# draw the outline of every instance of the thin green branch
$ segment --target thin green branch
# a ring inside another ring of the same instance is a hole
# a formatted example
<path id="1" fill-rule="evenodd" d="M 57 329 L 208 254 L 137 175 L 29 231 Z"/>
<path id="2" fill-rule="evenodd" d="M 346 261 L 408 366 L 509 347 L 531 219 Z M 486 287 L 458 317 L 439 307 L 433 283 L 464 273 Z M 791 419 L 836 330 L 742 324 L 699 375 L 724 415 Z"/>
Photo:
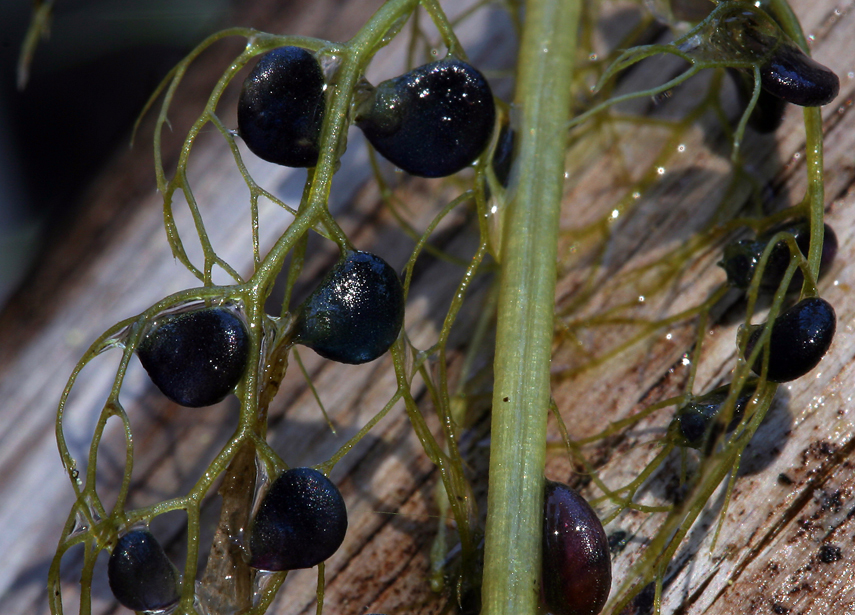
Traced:
<path id="1" fill-rule="evenodd" d="M 537 613 L 538 605 L 543 495 L 543 474 L 546 446 L 546 424 L 550 401 L 550 370 L 556 273 L 558 224 L 564 176 L 565 139 L 581 1 L 530 0 L 526 5 L 526 19 L 521 46 L 515 102 L 520 111 L 519 186 L 505 214 L 498 312 L 487 523 L 482 601 L 484 615 L 521 615 Z"/>

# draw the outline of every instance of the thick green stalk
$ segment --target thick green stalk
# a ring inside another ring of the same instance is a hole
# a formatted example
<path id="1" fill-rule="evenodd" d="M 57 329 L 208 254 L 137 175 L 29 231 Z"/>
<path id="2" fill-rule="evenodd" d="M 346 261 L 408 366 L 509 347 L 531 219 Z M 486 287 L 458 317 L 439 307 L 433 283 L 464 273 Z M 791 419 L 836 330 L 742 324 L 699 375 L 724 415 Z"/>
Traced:
<path id="1" fill-rule="evenodd" d="M 499 299 L 492 422 L 491 451 L 482 612 L 487 615 L 534 615 L 538 603 L 546 425 L 550 395 L 550 371 L 556 271 L 557 232 L 564 174 L 566 132 L 580 5 L 580 0 L 529 0 L 526 5 L 515 101 L 520 121 L 515 127 L 520 144 L 517 158 L 519 183 L 503 222 L 501 286 Z"/>

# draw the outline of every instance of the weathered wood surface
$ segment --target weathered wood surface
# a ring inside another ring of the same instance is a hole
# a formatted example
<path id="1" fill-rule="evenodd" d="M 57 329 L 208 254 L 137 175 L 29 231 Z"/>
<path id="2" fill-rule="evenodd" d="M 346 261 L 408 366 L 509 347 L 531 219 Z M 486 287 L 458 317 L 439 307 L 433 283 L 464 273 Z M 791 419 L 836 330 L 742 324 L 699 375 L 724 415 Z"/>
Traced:
<path id="1" fill-rule="evenodd" d="M 814 55 L 841 75 L 841 95 L 823 111 L 826 130 L 827 212 L 841 243 L 837 262 L 820 287 L 838 311 L 838 332 L 831 352 L 811 376 L 783 387 L 772 413 L 750 448 L 715 552 L 709 553 L 710 532 L 699 529 L 677 559 L 677 573 L 669 578 L 663 613 L 855 613 L 854 480 L 850 458 L 855 444 L 851 399 L 855 387 L 851 287 L 855 279 L 852 194 L 855 117 L 852 113 L 855 13 L 852 2 L 802 1 L 792 3 L 814 41 Z M 90 341 L 109 325 L 138 312 L 169 293 L 197 283 L 173 261 L 163 234 L 147 144 L 122 152 L 93 184 L 81 215 L 44 257 L 39 267 L 0 317 L 0 417 L 6 427 L 0 434 L 0 571 L 0 613 L 47 613 L 44 579 L 72 498 L 56 452 L 53 430 L 55 407 L 69 372 Z M 397 408 L 337 466 L 333 476 L 347 499 L 351 526 L 343 548 L 327 564 L 327 608 L 330 613 L 434 613 L 443 607 L 427 586 L 430 542 L 436 526 L 433 490 L 437 474 L 422 452 L 402 408 Z M 323 462 L 388 400 L 396 386 L 388 357 L 362 367 L 333 365 L 304 350 L 302 356 L 339 432 L 332 436 L 297 369 L 290 370 L 271 412 L 271 443 L 290 465 Z M 137 365 L 129 375 L 123 400 L 132 417 L 137 455 L 131 504 L 144 505 L 187 491 L 236 424 L 233 400 L 206 411 L 188 411 L 163 402 Z M 580 437 L 659 399 L 678 393 L 686 375 L 680 359 L 692 344 L 692 329 L 685 327 L 634 348 L 604 369 L 556 379 L 555 396 L 567 424 Z M 673 163 L 606 256 L 615 274 L 652 261 L 708 223 L 704 202 L 715 202 L 724 190 L 723 165 L 701 129 L 688 135 L 684 155 Z M 215 247 L 245 274 L 251 264 L 246 196 L 223 143 L 211 134 L 201 142 L 192 170 Z M 400 268 L 412 247 L 383 207 L 369 178 L 365 153 L 356 136 L 336 177 L 332 208 L 359 249 L 374 249 Z M 235 22 L 269 30 L 341 39 L 352 35 L 377 3 L 310 2 L 283 15 L 278 2 L 260 2 Z M 803 136 L 796 108 L 774 139 L 756 139 L 746 145 L 753 172 L 769 184 L 777 204 L 797 202 L 805 190 Z M 433 343 L 461 272 L 456 266 L 429 261 L 419 272 L 409 299 L 406 328 L 417 346 Z M 575 163 L 585 170 L 568 181 L 564 230 L 597 218 L 612 203 L 618 170 L 608 157 Z M 87 448 L 93 420 L 112 379 L 110 353 L 94 362 L 69 408 L 72 451 L 80 458 Z M 723 280 L 715 247 L 696 260 L 678 288 L 650 313 L 671 313 L 698 303 Z M 171 116 L 177 133 L 193 119 L 210 85 L 238 47 L 225 45 L 202 57 Z M 732 315 L 716 325 L 707 342 L 695 389 L 702 392 L 723 378 L 734 365 L 734 330 L 741 317 Z M 464 42 L 474 58 L 489 68 L 501 67 L 514 46 L 509 27 L 494 19 L 464 26 Z M 454 196 L 456 189 L 438 181 L 403 181 L 400 192 L 416 228 L 424 228 L 435 208 Z M 606 479 L 628 477 L 649 449 L 642 445 L 669 417 L 657 414 L 615 451 L 604 451 Z M 289 577 L 272 612 L 314 613 L 315 572 L 303 571 Z M 302 176 L 253 162 L 253 175 L 291 204 L 299 198 Z M 444 224 L 442 246 L 465 259 L 473 250 L 472 223 L 460 215 Z M 626 127 L 627 160 L 648 155 L 663 138 L 641 128 Z M 104 447 L 103 494 L 115 493 L 121 440 L 108 438 Z M 270 207 L 262 212 L 262 246 L 270 246 L 288 218 Z M 559 307 L 572 298 L 585 270 L 569 265 L 559 283 Z M 117 608 L 102 578 L 94 588 L 94 612 L 115 612 Z M 334 251 L 318 242 L 308 273 L 319 274 L 332 263 Z M 381 78 L 394 75 L 403 53 L 392 48 L 376 71 Z M 584 341 L 597 350 L 624 336 L 621 330 L 599 332 Z M 593 312 L 618 301 L 605 283 L 590 304 Z M 565 457 L 555 456 L 547 472 L 566 481 L 570 476 Z M 574 365 L 574 356 L 560 348 L 555 361 L 556 374 Z M 631 546 L 616 561 L 619 580 L 634 556 Z M 65 587 L 71 604 L 76 593 L 72 557 Z M 211 501 L 205 515 L 215 520 L 218 507 Z M 464 312 L 464 331 L 476 315 Z M 705 519 L 710 526 L 717 507 Z"/>

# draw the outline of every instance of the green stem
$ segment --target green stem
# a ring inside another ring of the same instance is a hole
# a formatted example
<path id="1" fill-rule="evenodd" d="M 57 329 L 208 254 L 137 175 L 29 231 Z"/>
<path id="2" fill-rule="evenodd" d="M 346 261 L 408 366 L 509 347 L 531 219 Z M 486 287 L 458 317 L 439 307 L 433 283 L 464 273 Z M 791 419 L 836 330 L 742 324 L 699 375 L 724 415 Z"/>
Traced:
<path id="1" fill-rule="evenodd" d="M 824 237 L 823 224 L 824 202 L 823 163 L 823 149 L 821 112 L 818 107 L 804 109 L 804 117 L 806 129 L 806 160 L 808 175 L 808 199 L 811 233 L 810 247 L 808 255 L 809 266 L 814 279 L 818 279 Z"/>
<path id="2" fill-rule="evenodd" d="M 502 251 L 501 287 L 499 294 L 488 506 L 482 598 L 484 615 L 523 615 L 536 613 L 538 605 L 546 425 L 550 399 L 550 369 L 556 272 L 557 233 L 564 175 L 565 127 L 568 118 L 575 46 L 580 10 L 579 0 L 529 0 L 526 5 L 515 101 L 520 114 L 518 165 L 519 186 L 506 214 Z"/>
<path id="3" fill-rule="evenodd" d="M 822 247 L 824 237 L 823 226 L 824 202 L 822 121 L 820 107 L 804 107 L 804 116 L 806 139 L 806 162 L 808 181 L 808 193 L 805 200 L 809 210 L 811 232 L 810 249 L 807 255 L 810 269 L 814 279 L 818 278 Z M 782 21 L 781 25 L 787 33 L 805 52 L 809 54 L 807 43 L 799 21 L 786 0 L 771 0 L 770 5 L 775 14 Z"/>

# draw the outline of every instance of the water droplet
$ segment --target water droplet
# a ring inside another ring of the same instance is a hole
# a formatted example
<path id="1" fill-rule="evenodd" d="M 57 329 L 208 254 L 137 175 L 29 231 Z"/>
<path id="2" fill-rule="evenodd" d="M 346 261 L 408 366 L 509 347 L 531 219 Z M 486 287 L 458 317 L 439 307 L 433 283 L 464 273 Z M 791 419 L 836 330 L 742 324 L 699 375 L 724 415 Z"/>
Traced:
<path id="1" fill-rule="evenodd" d="M 343 60 L 344 56 L 328 52 L 323 52 L 318 58 L 321 68 L 327 82 L 331 82 L 334 78 Z M 327 87 L 325 83 L 323 87 L 325 91 Z"/>
<path id="2" fill-rule="evenodd" d="M 260 489 L 267 485 L 270 481 L 270 476 L 267 464 L 260 458 L 256 458 L 256 490 Z"/>
<path id="3" fill-rule="evenodd" d="M 679 144 L 677 148 L 677 151 L 681 153 L 685 152 L 686 148 L 685 144 Z"/>
<path id="4" fill-rule="evenodd" d="M 252 600 L 254 606 L 258 606 L 263 598 L 266 590 L 277 573 L 265 571 L 257 571 L 255 575 Z"/>
<path id="5" fill-rule="evenodd" d="M 69 534 L 69 538 L 82 534 L 89 532 L 90 526 L 88 520 L 79 510 L 75 517 L 75 521 L 73 526 Z"/>
<path id="6" fill-rule="evenodd" d="M 598 54 L 596 53 L 591 53 L 589 56 L 589 60 L 592 61 L 596 61 L 598 58 Z"/>
<path id="7" fill-rule="evenodd" d="M 658 167 L 657 169 L 657 173 L 660 175 L 664 175 L 665 171 L 665 168 L 663 167 Z"/>
<path id="8" fill-rule="evenodd" d="M 614 209 L 611 214 L 611 218 L 613 219 L 617 219 L 619 217 L 620 213 L 618 209 Z"/>
<path id="9" fill-rule="evenodd" d="M 150 615 L 169 615 L 175 612 L 181 603 L 176 603 L 165 609 L 146 611 L 144 612 Z M 195 611 L 197 615 L 210 615 L 210 611 L 197 599 L 194 603 L 196 609 Z"/>

